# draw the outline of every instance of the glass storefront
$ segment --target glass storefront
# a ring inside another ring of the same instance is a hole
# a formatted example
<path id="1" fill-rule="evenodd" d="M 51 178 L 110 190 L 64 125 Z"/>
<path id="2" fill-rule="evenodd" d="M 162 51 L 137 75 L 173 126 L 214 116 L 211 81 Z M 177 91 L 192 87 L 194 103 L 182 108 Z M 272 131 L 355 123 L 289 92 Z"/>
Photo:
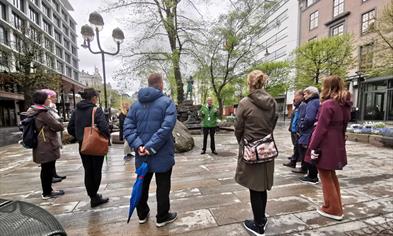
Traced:
<path id="1" fill-rule="evenodd" d="M 363 94 L 362 97 L 362 116 L 363 120 L 371 120 L 380 121 L 389 120 L 393 120 L 393 79 L 377 80 L 372 80 L 363 82 L 362 87 Z"/>

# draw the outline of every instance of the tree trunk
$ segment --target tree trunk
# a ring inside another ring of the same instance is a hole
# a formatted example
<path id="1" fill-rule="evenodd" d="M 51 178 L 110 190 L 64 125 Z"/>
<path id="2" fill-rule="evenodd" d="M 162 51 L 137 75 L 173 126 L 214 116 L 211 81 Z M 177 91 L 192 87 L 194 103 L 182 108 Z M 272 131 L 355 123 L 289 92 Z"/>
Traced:
<path id="1" fill-rule="evenodd" d="M 224 102 L 222 97 L 221 94 L 216 94 L 219 107 L 219 117 L 221 120 L 223 113 L 223 102 Z"/>
<path id="2" fill-rule="evenodd" d="M 24 110 L 22 111 L 27 111 L 27 110 L 30 106 L 31 104 L 32 106 L 32 95 L 34 91 L 33 90 L 30 86 L 24 85 L 26 86 L 23 86 L 24 101 L 22 109 Z"/>
<path id="3" fill-rule="evenodd" d="M 173 58 L 172 60 L 174 72 L 175 79 L 176 81 L 177 99 L 178 104 L 180 104 L 183 102 L 184 98 L 184 94 L 183 83 L 181 75 L 179 59 L 180 56 L 176 51 L 172 54 L 176 54 L 171 58 Z M 177 54 L 179 55 L 176 55 Z"/>

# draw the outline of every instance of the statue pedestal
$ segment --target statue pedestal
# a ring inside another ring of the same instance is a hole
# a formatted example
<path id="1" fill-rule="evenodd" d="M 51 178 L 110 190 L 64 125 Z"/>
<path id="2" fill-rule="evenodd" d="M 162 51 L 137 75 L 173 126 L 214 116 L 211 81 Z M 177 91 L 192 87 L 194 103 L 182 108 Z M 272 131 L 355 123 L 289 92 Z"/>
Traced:
<path id="1" fill-rule="evenodd" d="M 198 113 L 201 107 L 201 105 L 193 105 L 193 101 L 191 100 L 184 100 L 183 103 L 177 106 L 178 120 L 182 122 L 186 125 L 187 128 L 192 129 L 198 129 L 202 126 L 200 126 L 201 121 L 198 115 Z"/>

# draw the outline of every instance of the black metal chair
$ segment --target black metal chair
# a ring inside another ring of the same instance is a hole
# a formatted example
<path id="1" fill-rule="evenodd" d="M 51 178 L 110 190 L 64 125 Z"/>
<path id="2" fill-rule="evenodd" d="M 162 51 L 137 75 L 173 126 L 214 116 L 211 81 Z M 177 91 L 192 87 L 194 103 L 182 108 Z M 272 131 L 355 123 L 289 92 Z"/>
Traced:
<path id="1" fill-rule="evenodd" d="M 40 207 L 33 204 L 21 201 L 12 201 L 0 199 L 0 235 L 5 236 L 31 236 L 35 235 L 44 236 L 65 236 L 67 235 L 65 231 L 62 226 L 55 217 L 45 210 Z"/>

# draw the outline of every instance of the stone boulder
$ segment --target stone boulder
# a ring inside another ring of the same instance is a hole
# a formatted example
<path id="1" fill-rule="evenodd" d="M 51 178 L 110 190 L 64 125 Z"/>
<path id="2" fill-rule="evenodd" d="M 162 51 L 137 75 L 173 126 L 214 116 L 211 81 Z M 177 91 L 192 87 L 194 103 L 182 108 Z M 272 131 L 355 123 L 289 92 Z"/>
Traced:
<path id="1" fill-rule="evenodd" d="M 175 140 L 175 152 L 178 153 L 186 152 L 192 150 L 194 146 L 194 140 L 191 134 L 186 126 L 181 122 L 177 120 L 175 127 L 172 133 L 173 136 Z"/>

